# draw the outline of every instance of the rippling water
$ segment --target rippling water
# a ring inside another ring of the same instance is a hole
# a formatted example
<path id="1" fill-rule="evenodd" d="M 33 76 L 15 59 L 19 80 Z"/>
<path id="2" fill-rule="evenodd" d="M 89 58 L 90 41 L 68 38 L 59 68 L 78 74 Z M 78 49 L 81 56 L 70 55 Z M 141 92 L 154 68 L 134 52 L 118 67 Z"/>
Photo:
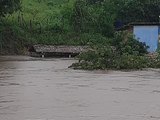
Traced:
<path id="1" fill-rule="evenodd" d="M 67 67 L 76 61 L 69 59 L 37 59 L 28 57 L 14 56 L 9 56 L 7 57 L 0 57 L 0 120 L 160 120 L 160 70 L 153 70 L 128 72 L 98 71 L 88 71 L 72 70 Z"/>

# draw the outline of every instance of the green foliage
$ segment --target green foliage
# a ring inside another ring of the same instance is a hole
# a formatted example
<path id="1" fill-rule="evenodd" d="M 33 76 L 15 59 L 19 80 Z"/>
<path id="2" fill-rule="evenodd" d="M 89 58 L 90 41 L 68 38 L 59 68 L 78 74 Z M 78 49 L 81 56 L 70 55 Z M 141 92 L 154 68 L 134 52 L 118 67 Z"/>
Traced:
<path id="1" fill-rule="evenodd" d="M 1 27 L 0 28 L 0 54 L 5 54 L 3 55 L 10 53 L 8 54 L 13 54 L 17 53 L 18 54 L 22 54 L 24 49 L 24 46 L 29 40 L 30 39 L 28 34 L 27 33 L 27 32 L 20 28 L 16 26 L 10 26 L 7 24 L 6 24 Z"/>
<path id="2" fill-rule="evenodd" d="M 8 45 L 13 46 L 15 45 L 15 48 L 19 48 L 21 47 L 16 47 L 19 43 L 22 47 L 25 44 L 43 44 L 66 45 L 94 45 L 101 44 L 111 46 L 115 46 L 120 55 L 126 54 L 131 55 L 143 55 L 148 52 L 146 51 L 147 47 L 142 43 L 137 42 L 131 35 L 126 37 L 126 33 L 115 33 L 114 24 L 116 20 L 121 20 L 124 22 L 141 21 L 145 20 L 156 21 L 159 13 L 159 1 L 155 2 L 153 1 L 149 3 L 148 0 L 122 0 L 124 1 L 116 0 L 20 0 L 4 0 L 0 0 L 0 16 L 6 16 L 0 19 L 1 31 L 0 37 L 1 43 L 0 41 L 1 48 L 10 49 L 5 46 L 9 40 L 14 42 L 8 42 Z M 21 4 L 21 11 L 16 12 L 20 7 Z M 10 32 L 7 33 L 7 28 L 8 27 Z M 9 13 L 13 14 L 5 15 Z"/>
<path id="3" fill-rule="evenodd" d="M 44 33 L 40 34 L 42 35 L 36 34 L 35 34 L 31 37 L 34 38 L 32 42 L 32 44 L 42 44 L 63 45 L 85 45 L 94 44 L 94 45 L 98 43 L 99 42 L 106 44 L 108 43 L 110 39 L 108 39 L 104 37 L 100 34 L 94 34 L 84 33 L 82 34 L 68 33 L 59 34 L 55 33 L 48 32 Z"/>
<path id="4" fill-rule="evenodd" d="M 104 0 L 86 0 L 88 4 L 98 4 L 104 2 Z"/>
<path id="5" fill-rule="evenodd" d="M 75 3 L 74 8 L 72 13 L 72 17 L 71 21 L 73 28 L 73 30 L 79 33 L 89 33 L 87 32 L 95 33 L 99 33 L 103 35 L 104 36 L 109 37 L 113 37 L 114 31 L 114 24 L 116 16 L 116 9 L 114 3 L 109 0 L 110 1 L 97 0 L 93 1 L 87 0 L 77 0 Z"/>
<path id="6" fill-rule="evenodd" d="M 108 43 L 108 45 L 106 44 L 97 44 L 90 47 L 92 48 L 88 51 L 79 55 L 78 58 L 79 58 L 79 62 L 72 65 L 71 67 L 75 68 L 76 69 L 90 69 L 88 70 L 95 69 L 114 69 L 118 70 L 125 69 L 139 69 L 151 67 L 154 68 L 159 68 L 160 66 L 160 58 L 159 56 L 155 56 L 151 57 L 147 56 L 147 49 L 148 47 L 143 43 L 139 42 L 135 39 L 134 39 L 133 35 L 128 34 L 125 32 L 116 32 L 112 41 L 111 39 Z"/>
<path id="7" fill-rule="evenodd" d="M 99 21 L 99 27 L 98 31 L 102 31 L 100 32 L 107 37 L 113 37 L 114 31 L 114 24 L 116 16 L 116 9 L 114 4 L 115 3 L 110 0 L 107 0 L 109 1 L 105 1 L 103 4 L 103 8 L 102 6 L 103 9 L 99 16 L 98 23 Z"/>
<path id="8" fill-rule="evenodd" d="M 119 51 L 114 51 L 112 47 L 107 46 L 100 47 L 98 47 L 98 49 L 91 50 L 85 53 L 83 53 L 78 57 L 80 62 L 72 64 L 71 68 L 78 69 L 84 69 L 88 70 L 99 69 L 104 69 L 121 70 L 134 70 L 146 68 L 160 68 L 160 57 L 152 58 L 145 56 L 126 54 L 121 55 L 117 52 Z"/>
<path id="9" fill-rule="evenodd" d="M 0 0 L 0 17 L 4 17 L 6 14 L 10 14 L 13 13 L 13 12 L 18 10 L 19 8 L 20 10 L 20 0 Z"/>
<path id="10" fill-rule="evenodd" d="M 71 66 L 72 67 L 76 68 L 77 69 L 102 69 L 111 68 L 113 64 L 115 56 L 116 57 L 117 57 L 115 51 L 111 48 L 113 47 L 101 45 L 96 46 L 98 45 L 94 46 L 92 46 L 92 49 L 85 53 L 80 54 L 79 57 L 79 63 L 76 63 Z"/>
<path id="11" fill-rule="evenodd" d="M 125 54 L 121 55 L 118 59 L 115 60 L 115 68 L 118 69 L 140 69 L 150 67 L 148 66 L 149 62 L 149 59 L 147 57 L 143 56 L 131 55 L 126 55 Z"/>
<path id="12" fill-rule="evenodd" d="M 135 22 L 158 22 L 159 20 L 159 18 L 158 18 L 160 14 L 160 1 L 158 0 L 128 0 L 120 1 L 114 0 L 117 2 L 115 2 L 118 9 L 117 10 L 118 18 L 116 19 L 119 19 L 123 21 L 124 23 Z"/>
<path id="13" fill-rule="evenodd" d="M 134 38 L 134 36 L 126 31 L 118 31 L 120 32 L 115 32 L 113 40 L 111 42 L 112 45 L 116 47 L 117 51 L 120 51 L 118 52 L 122 55 L 123 54 L 138 55 L 143 55 L 148 53 L 147 50 L 149 47 L 145 45 L 147 44 L 140 42 Z"/>
<path id="14" fill-rule="evenodd" d="M 87 14 L 86 11 L 87 11 L 86 8 L 86 2 L 83 0 L 77 0 L 75 3 L 74 10 L 73 8 L 72 21 L 71 22 L 73 27 L 76 33 L 77 32 L 79 33 L 82 32 L 85 26 L 84 26 L 86 19 Z"/>

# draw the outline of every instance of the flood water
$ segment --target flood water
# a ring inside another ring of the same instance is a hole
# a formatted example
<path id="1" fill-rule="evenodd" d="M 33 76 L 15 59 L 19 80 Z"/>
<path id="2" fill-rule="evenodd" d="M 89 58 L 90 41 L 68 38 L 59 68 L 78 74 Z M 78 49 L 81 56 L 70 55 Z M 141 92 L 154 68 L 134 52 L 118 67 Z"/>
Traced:
<path id="1" fill-rule="evenodd" d="M 76 60 L 68 59 L 39 59 L 27 57 L 15 56 L 10 56 L 6 57 L 0 57 L 0 120 L 160 120 L 160 70 L 152 70 L 128 72 L 112 71 L 88 71 L 74 70 L 67 68 Z"/>

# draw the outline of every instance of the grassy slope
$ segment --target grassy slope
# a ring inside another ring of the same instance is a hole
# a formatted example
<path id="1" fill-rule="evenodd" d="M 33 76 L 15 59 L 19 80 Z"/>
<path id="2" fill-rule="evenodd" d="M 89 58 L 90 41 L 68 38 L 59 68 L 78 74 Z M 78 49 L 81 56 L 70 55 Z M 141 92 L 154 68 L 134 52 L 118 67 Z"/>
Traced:
<path id="1" fill-rule="evenodd" d="M 63 12 L 64 11 L 66 7 L 72 8 L 73 5 L 75 0 L 22 0 L 22 10 L 15 13 L 6 17 L 8 23 L 14 28 L 18 29 L 18 35 L 26 37 L 22 39 L 26 40 L 27 38 L 27 42 L 35 44 L 37 43 L 44 44 L 68 44 L 68 42 L 63 40 L 65 36 L 63 35 L 54 34 L 54 31 L 51 31 L 52 28 L 53 30 L 55 25 L 60 25 L 61 23 L 61 12 Z M 32 30 L 30 30 L 30 20 L 32 24 Z M 38 29 L 41 29 L 42 31 L 41 33 L 37 33 Z M 69 44 L 73 44 L 71 43 L 70 43 Z"/>
<path id="2" fill-rule="evenodd" d="M 72 12 L 73 7 L 75 0 L 22 0 L 22 7 L 21 11 L 19 11 L 11 15 L 9 15 L 5 18 L 6 27 L 5 25 L 1 26 L 3 27 L 1 31 L 5 32 L 4 33 L 3 45 L 0 44 L 1 48 L 0 49 L 6 51 L 10 50 L 13 51 L 19 51 L 19 50 L 24 48 L 24 45 L 29 44 L 45 44 L 64 45 L 84 45 L 89 44 L 91 39 L 93 42 L 106 41 L 105 38 L 98 34 L 94 34 L 92 35 L 85 33 L 81 35 L 75 33 L 72 29 L 67 18 L 66 20 L 62 22 L 62 13 L 66 18 L 70 17 L 70 12 Z M 59 29 L 61 30 L 62 27 L 63 32 L 59 32 Z M 8 32 L 8 27 L 10 30 L 9 34 Z M 32 24 L 30 26 L 30 20 Z M 11 40 L 11 43 L 7 42 Z M 58 27 L 56 25 L 60 26 L 60 28 Z M 5 45 L 7 44 L 8 46 Z M 12 50 L 15 49 L 17 50 Z"/>
<path id="3" fill-rule="evenodd" d="M 23 15 L 24 20 L 27 21 L 31 20 L 35 21 L 39 23 L 46 23 L 46 21 L 54 23 L 54 21 L 55 23 L 57 18 L 60 14 L 61 8 L 66 4 L 68 0 L 22 0 L 22 9 L 21 11 L 23 12 L 17 12 L 12 15 L 9 17 L 12 21 L 17 19 L 19 15 L 20 15 L 24 14 Z M 39 1 L 41 2 L 38 2 Z"/>
<path id="4" fill-rule="evenodd" d="M 73 0 L 67 1 L 69 0 L 22 0 L 22 7 L 21 11 L 16 12 L 11 15 L 7 15 L 4 19 L 5 20 L 0 21 L 0 54 L 7 54 L 22 53 L 18 51 L 24 50 L 23 49 L 25 44 L 35 44 L 39 43 L 46 44 L 53 44 L 57 43 L 58 45 L 57 38 L 51 33 L 53 32 L 45 29 L 49 27 L 47 26 L 53 26 L 59 22 L 60 20 L 61 15 L 60 13 L 62 9 L 65 5 L 72 4 Z M 30 27 L 30 20 L 32 23 L 32 27 Z M 42 31 L 43 32 L 39 32 L 39 27 Z"/>

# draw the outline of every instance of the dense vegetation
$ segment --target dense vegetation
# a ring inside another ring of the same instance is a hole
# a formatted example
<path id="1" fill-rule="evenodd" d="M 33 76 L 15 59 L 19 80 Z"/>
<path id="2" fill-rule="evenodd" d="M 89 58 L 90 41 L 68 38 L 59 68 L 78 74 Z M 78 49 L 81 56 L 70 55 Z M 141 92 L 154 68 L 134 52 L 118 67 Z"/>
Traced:
<path id="1" fill-rule="evenodd" d="M 118 32 L 114 34 L 114 39 L 113 41 L 106 45 L 99 44 L 95 45 L 91 45 L 91 49 L 90 49 L 86 52 L 82 53 L 78 56 L 79 60 L 79 62 L 72 65 L 71 68 L 80 69 L 87 69 L 91 70 L 96 69 L 114 69 L 116 70 L 133 69 L 152 68 L 160 68 L 160 57 L 158 53 L 156 54 L 147 54 L 147 49 L 148 47 L 143 43 L 141 43 L 134 39 L 132 35 L 128 34 L 125 32 Z"/>
<path id="2" fill-rule="evenodd" d="M 129 36 L 126 43 L 126 37 L 124 33 L 120 32 L 116 33 L 116 28 L 122 25 L 127 24 L 131 22 L 158 22 L 160 13 L 160 1 L 154 0 L 94 0 L 20 0 L 0 0 L 0 52 L 4 54 L 7 53 L 19 53 L 23 52 L 24 46 L 31 44 L 43 44 L 66 45 L 89 45 L 94 46 L 93 48 L 103 53 L 107 54 L 108 48 L 110 52 L 111 48 L 103 46 L 111 46 L 116 49 L 117 53 L 121 57 L 126 59 L 135 58 L 136 60 L 140 60 L 142 55 L 143 57 L 146 52 L 147 47 L 145 44 L 137 42 L 132 35 Z M 87 54 L 83 55 L 85 59 Z M 97 56 L 97 58 L 102 58 L 101 56 Z M 125 56 L 131 56 L 128 58 Z M 111 52 L 115 52 L 115 50 Z M 16 10 L 21 9 L 18 11 Z M 105 48 L 107 49 L 100 49 Z"/>
<path id="3" fill-rule="evenodd" d="M 14 12 L 15 11 L 17 11 L 20 7 L 20 0 L 0 0 L 0 17 L 4 17 L 6 14 L 10 14 Z"/>

